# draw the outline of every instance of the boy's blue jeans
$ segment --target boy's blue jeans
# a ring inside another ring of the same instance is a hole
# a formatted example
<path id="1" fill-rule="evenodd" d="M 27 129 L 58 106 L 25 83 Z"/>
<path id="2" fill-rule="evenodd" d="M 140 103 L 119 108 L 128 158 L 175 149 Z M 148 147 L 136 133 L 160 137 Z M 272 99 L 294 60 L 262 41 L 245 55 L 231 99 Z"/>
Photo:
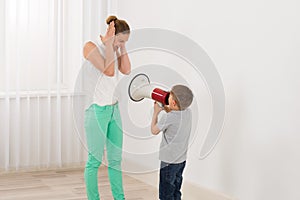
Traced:
<path id="1" fill-rule="evenodd" d="M 159 199 L 162 200 L 181 200 L 181 191 L 180 193 L 183 178 L 182 175 L 185 167 L 186 161 L 176 164 L 171 164 L 161 161 L 160 177 L 159 188 Z"/>

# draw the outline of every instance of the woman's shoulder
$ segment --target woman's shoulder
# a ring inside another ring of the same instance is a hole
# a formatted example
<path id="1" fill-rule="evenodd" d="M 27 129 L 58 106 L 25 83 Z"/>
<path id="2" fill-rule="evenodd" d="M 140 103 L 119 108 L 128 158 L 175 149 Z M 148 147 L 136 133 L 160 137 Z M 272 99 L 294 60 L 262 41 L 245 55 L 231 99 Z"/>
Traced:
<path id="1" fill-rule="evenodd" d="M 99 42 L 95 41 L 89 41 L 85 43 L 83 50 L 84 57 L 87 58 L 87 57 L 91 52 L 97 48 L 103 56 L 104 49 L 103 45 L 99 44 Z"/>

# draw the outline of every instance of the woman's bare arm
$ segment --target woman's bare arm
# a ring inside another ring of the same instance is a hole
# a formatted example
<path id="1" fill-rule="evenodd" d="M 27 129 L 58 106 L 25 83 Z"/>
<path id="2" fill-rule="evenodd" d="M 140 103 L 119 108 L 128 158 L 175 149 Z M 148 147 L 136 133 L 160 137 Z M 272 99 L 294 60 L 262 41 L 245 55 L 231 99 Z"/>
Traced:
<path id="1" fill-rule="evenodd" d="M 131 64 L 129 58 L 129 57 L 126 50 L 125 45 L 120 47 L 120 54 L 119 52 L 117 53 L 118 61 L 118 65 L 119 71 L 123 73 L 124 74 L 130 74 L 131 70 Z"/>
<path id="2" fill-rule="evenodd" d="M 114 22 L 111 22 L 108 28 L 105 36 L 100 36 L 102 41 L 105 46 L 105 59 L 104 59 L 96 45 L 92 42 L 91 41 L 86 43 L 83 50 L 84 58 L 85 58 L 90 61 L 93 65 L 103 73 L 108 76 L 113 76 L 114 74 L 114 68 L 115 64 L 114 57 L 113 43 L 115 30 L 114 26 Z"/>

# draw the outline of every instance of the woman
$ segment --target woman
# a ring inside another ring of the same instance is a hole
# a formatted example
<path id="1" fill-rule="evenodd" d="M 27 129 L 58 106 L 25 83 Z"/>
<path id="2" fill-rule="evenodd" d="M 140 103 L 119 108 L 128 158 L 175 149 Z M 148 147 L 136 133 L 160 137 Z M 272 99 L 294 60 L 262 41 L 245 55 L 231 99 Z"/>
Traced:
<path id="1" fill-rule="evenodd" d="M 130 29 L 126 21 L 117 19 L 115 16 L 109 16 L 106 21 L 108 27 L 105 35 L 100 37 L 103 44 L 100 46 L 92 42 L 87 42 L 84 47 L 84 56 L 95 68 L 99 70 L 101 75 L 95 87 L 91 104 L 85 112 L 85 129 L 88 148 L 88 159 L 86 165 L 84 174 L 88 199 L 91 200 L 96 200 L 100 199 L 98 189 L 98 169 L 101 164 L 104 148 L 106 146 L 108 166 L 108 172 L 112 193 L 115 200 L 125 199 L 123 188 L 121 167 L 123 135 L 120 114 L 117 99 L 114 95 L 115 88 L 119 80 L 119 71 L 123 74 L 129 74 L 131 70 L 131 66 L 129 58 L 126 51 L 125 44 L 129 39 Z"/>

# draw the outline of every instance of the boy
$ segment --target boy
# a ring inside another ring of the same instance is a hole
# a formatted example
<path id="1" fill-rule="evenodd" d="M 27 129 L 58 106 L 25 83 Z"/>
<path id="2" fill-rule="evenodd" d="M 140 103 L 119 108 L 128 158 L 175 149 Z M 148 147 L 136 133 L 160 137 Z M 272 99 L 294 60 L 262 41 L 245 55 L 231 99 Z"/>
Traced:
<path id="1" fill-rule="evenodd" d="M 193 99 L 193 93 L 189 88 L 183 85 L 176 85 L 170 90 L 169 101 L 169 105 L 162 108 L 155 101 L 154 106 L 154 111 L 151 126 L 151 130 L 152 134 L 156 135 L 162 131 L 163 133 L 162 140 L 160 146 L 159 158 L 161 161 L 159 191 L 159 200 L 181 200 L 181 191 L 180 193 L 183 178 L 182 176 L 186 161 L 186 157 L 192 122 L 191 110 L 188 108 L 191 104 Z M 167 113 L 165 117 L 158 122 L 158 115 L 164 108 Z"/>

